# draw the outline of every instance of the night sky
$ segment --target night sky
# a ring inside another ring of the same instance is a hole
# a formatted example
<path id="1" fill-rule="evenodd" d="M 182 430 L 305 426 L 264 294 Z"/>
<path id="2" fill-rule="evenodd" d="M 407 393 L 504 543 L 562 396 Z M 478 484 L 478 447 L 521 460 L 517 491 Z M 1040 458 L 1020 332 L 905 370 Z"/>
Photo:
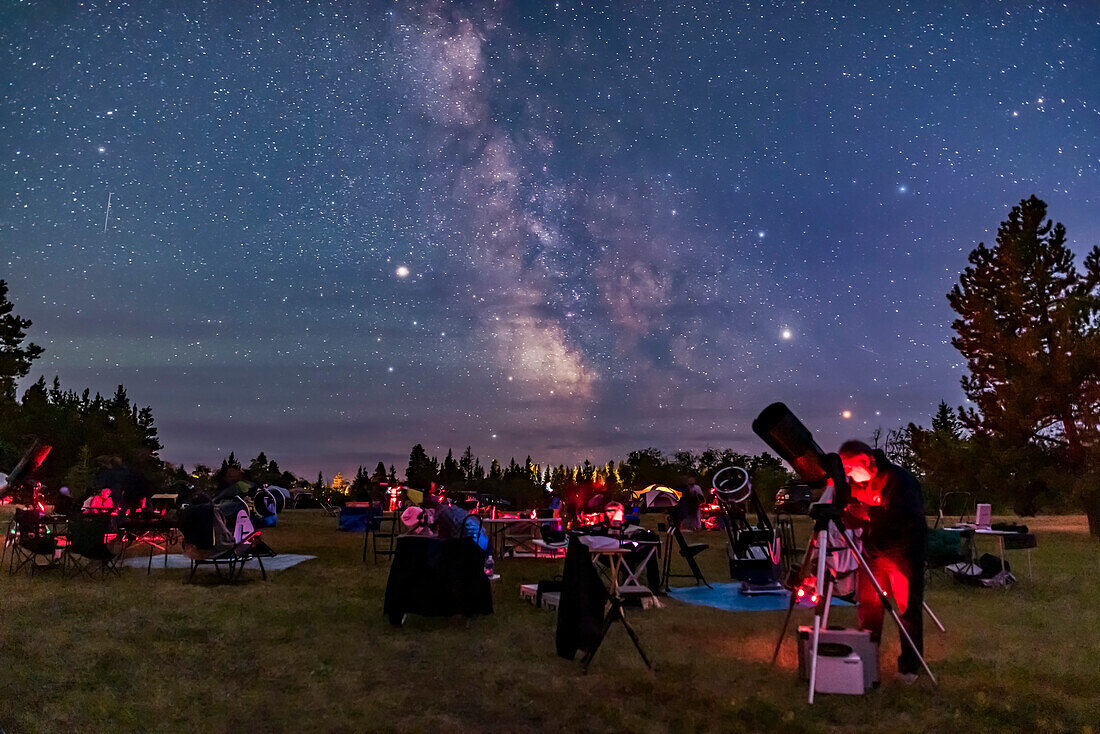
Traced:
<path id="1" fill-rule="evenodd" d="M 30 374 L 109 394 L 122 382 L 136 404 L 153 406 L 167 461 L 217 463 L 231 450 L 246 461 L 262 449 L 284 467 L 309 476 L 392 462 L 402 474 L 414 442 L 440 457 L 469 445 L 480 457 L 559 462 L 618 459 L 635 448 L 764 450 L 748 425 L 765 404 L 785 400 L 826 446 L 912 421 L 928 425 L 940 399 L 960 405 L 963 362 L 950 344 L 952 315 L 945 297 L 978 241 L 989 241 L 1012 205 L 1034 193 L 1047 202 L 1079 256 L 1100 240 L 1100 2 L 719 2 L 308 3 L 4 2 L 0 7 L 0 267 L 18 313 L 34 321 L 30 338 L 47 349 Z"/>

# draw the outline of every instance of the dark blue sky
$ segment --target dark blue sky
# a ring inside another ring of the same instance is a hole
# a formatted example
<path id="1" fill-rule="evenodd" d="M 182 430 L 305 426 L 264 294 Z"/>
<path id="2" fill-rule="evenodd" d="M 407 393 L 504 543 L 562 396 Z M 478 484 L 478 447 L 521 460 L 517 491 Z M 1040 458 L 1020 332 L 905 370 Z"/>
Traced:
<path id="1" fill-rule="evenodd" d="M 439 455 L 471 445 L 482 458 L 604 461 L 644 447 L 764 449 L 748 425 L 766 403 L 785 400 L 826 446 L 912 421 L 927 424 L 941 398 L 958 405 L 961 361 L 949 343 L 952 314 L 944 298 L 978 241 L 989 241 L 1011 206 L 1032 193 L 1047 201 L 1078 254 L 1100 241 L 1097 187 L 1100 164 L 1100 4 L 872 2 L 843 3 L 264 3 L 4 3 L 0 10 L 0 273 L 46 354 L 31 373 L 107 393 L 123 382 L 136 402 L 153 406 L 169 461 L 214 463 L 231 450 L 248 459 L 261 450 L 300 474 L 349 472 L 382 459 L 403 469 L 413 442 Z"/>

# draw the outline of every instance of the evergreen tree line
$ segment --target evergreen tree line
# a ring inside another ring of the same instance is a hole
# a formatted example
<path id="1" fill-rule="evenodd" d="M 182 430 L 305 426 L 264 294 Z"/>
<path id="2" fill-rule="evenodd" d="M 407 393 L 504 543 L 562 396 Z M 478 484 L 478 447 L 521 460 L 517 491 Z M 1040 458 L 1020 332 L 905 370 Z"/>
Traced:
<path id="1" fill-rule="evenodd" d="M 97 474 L 105 472 L 120 462 L 130 468 L 137 484 L 163 481 L 164 467 L 157 454 L 161 447 L 151 409 L 132 403 L 124 386 L 120 385 L 111 397 L 63 389 L 57 376 L 49 385 L 42 376 L 24 392 L 21 399 L 17 396 L 16 381 L 27 375 L 33 362 L 43 353 L 43 348 L 27 340 L 27 330 L 33 323 L 14 313 L 14 306 L 8 298 L 8 284 L 0 279 L 0 467 L 10 471 L 37 439 L 51 446 L 52 450 L 33 478 L 54 490 L 67 484 L 76 498 L 84 494 L 93 486 Z M 23 494 L 16 499 L 27 502 L 27 486 L 15 488 Z"/>
<path id="2" fill-rule="evenodd" d="M 469 492 L 490 495 L 507 501 L 517 508 L 544 507 L 550 494 L 558 494 L 571 485 L 592 484 L 620 499 L 629 490 L 657 483 L 681 490 L 690 476 L 707 486 L 716 469 L 732 464 L 747 468 L 760 495 L 773 498 L 776 489 L 789 480 L 790 475 L 778 459 L 766 453 L 751 457 L 734 451 L 709 448 L 701 452 L 679 451 L 667 457 L 656 447 L 632 451 L 625 460 L 594 463 L 588 460 L 576 465 L 535 463 L 529 455 L 521 464 L 513 457 L 506 465 L 494 458 L 485 466 L 469 445 L 457 460 L 451 448 L 443 460 L 429 456 L 421 443 L 412 448 L 405 472 L 405 483 L 411 487 L 427 491 L 432 485 L 452 495 Z M 374 472 L 368 474 L 361 465 L 354 479 L 347 487 L 347 498 L 354 500 L 382 500 L 387 487 L 397 485 L 396 468 L 391 465 L 388 471 L 380 461 Z"/>

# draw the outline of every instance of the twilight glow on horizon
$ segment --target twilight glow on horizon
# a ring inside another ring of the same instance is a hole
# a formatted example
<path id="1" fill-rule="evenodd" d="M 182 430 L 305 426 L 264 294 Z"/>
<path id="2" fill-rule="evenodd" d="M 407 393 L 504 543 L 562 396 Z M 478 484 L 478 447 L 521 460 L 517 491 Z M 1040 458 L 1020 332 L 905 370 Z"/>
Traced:
<path id="1" fill-rule="evenodd" d="M 961 405 L 962 360 L 950 344 L 952 314 L 945 298 L 978 241 L 989 242 L 1012 205 L 1033 194 L 1046 201 L 1079 256 L 1100 240 L 1100 4 L 1011 2 L 966 4 L 884 1 L 782 3 L 708 2 L 218 3 L 5 3 L 0 10 L 0 269 L 18 313 L 34 322 L 28 338 L 47 349 L 22 385 L 58 375 L 64 388 L 110 393 L 122 382 L 135 404 L 152 406 L 167 461 L 213 464 L 232 451 L 244 460 L 260 452 L 304 476 L 393 463 L 402 473 L 414 442 L 438 456 L 469 446 L 483 459 L 605 462 L 640 448 L 765 450 L 748 425 L 768 402 L 786 401 L 825 446 L 931 418 L 940 400 Z"/>

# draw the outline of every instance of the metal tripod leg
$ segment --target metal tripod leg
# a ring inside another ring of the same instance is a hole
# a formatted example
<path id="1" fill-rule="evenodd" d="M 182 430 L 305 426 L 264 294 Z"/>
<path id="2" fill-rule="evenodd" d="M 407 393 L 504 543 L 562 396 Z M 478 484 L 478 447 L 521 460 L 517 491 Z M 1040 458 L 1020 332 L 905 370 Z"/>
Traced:
<path id="1" fill-rule="evenodd" d="M 771 662 L 773 666 L 776 662 L 795 606 L 797 602 L 795 594 L 791 592 L 787 613 L 773 653 L 773 657 Z M 807 545 L 803 560 L 799 567 L 798 576 L 799 579 L 804 579 L 812 554 L 814 545 L 812 537 Z"/>
<path id="2" fill-rule="evenodd" d="M 926 602 L 923 602 L 923 609 L 929 616 L 939 629 L 942 632 L 946 632 L 945 628 L 938 618 Z"/>
<path id="3" fill-rule="evenodd" d="M 831 593 L 827 594 L 823 593 L 827 568 L 828 540 L 828 528 L 826 527 L 819 531 L 817 538 L 818 554 L 818 559 L 816 581 L 816 591 L 818 595 L 818 603 L 815 609 L 810 652 L 810 673 L 808 701 L 811 705 L 814 701 L 817 666 L 817 656 L 820 632 L 822 628 L 822 620 L 827 614 L 827 606 Z"/>
<path id="4" fill-rule="evenodd" d="M 894 603 L 888 597 L 875 577 L 862 554 L 856 547 L 842 527 L 838 525 L 842 538 L 859 563 L 874 587 L 884 608 L 889 611 L 901 634 L 917 656 L 923 668 L 928 674 L 934 685 L 939 684 L 920 651 L 916 647 L 908 632 L 903 625 Z"/>

